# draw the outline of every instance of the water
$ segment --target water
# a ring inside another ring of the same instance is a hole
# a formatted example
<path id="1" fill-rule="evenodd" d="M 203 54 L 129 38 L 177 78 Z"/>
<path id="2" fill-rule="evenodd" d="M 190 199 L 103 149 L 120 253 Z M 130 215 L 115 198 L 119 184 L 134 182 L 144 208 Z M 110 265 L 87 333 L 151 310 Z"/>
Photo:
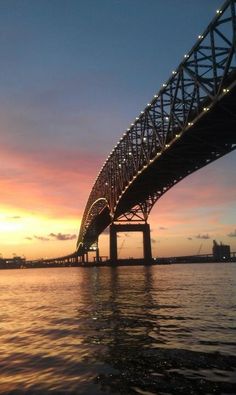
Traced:
<path id="1" fill-rule="evenodd" d="M 113 394 L 157 394 L 161 395 L 174 394 L 236 394 L 236 264 L 218 264 L 172 265 L 167 266 L 102 268 L 62 268 L 15 270 L 0 270 L 0 394 L 79 394 L 90 395 Z"/>

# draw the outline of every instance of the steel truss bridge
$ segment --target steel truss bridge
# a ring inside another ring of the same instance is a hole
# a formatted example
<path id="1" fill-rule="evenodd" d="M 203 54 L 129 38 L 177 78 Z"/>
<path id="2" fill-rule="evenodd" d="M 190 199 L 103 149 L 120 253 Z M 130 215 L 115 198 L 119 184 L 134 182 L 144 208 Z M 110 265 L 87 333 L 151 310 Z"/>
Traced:
<path id="1" fill-rule="evenodd" d="M 190 174 L 223 156 L 236 148 L 236 0 L 227 0 L 214 18 L 189 52 L 185 54 L 183 59 L 177 68 L 173 70 L 170 77 L 121 137 L 119 141 L 105 161 L 95 181 L 88 199 L 83 216 L 75 252 L 69 256 L 57 259 L 75 261 L 79 256 L 83 256 L 92 248 L 97 249 L 98 236 L 110 225 L 118 223 L 120 227 L 124 223 L 127 229 L 128 224 L 146 224 L 150 211 L 159 198 L 177 183 Z"/>

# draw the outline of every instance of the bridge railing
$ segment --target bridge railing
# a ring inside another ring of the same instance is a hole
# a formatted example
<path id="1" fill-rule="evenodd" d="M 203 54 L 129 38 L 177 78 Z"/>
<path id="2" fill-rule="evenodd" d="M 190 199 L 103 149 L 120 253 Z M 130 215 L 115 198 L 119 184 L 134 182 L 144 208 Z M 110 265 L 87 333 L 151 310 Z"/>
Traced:
<path id="1" fill-rule="evenodd" d="M 211 106 L 224 95 L 228 93 L 235 81 L 236 61 L 236 0 L 228 0 L 217 12 L 215 17 L 204 32 L 198 36 L 198 40 L 190 51 L 185 54 L 181 63 L 172 73 L 168 81 L 164 83 L 160 90 L 125 132 L 106 160 L 96 179 L 89 197 L 84 213 L 80 230 L 77 246 L 84 242 L 92 229 L 93 221 L 105 207 L 109 207 L 112 221 L 119 200 L 135 179 L 150 163 L 158 158 L 173 142 L 194 125 L 198 118 L 203 116 L 206 112 L 211 110 Z"/>

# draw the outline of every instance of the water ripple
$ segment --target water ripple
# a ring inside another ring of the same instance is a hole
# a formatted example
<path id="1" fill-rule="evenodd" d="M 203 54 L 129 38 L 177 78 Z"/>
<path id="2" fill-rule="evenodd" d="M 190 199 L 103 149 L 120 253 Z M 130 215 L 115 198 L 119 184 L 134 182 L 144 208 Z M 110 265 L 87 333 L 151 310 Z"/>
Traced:
<path id="1" fill-rule="evenodd" d="M 81 394 L 85 395 L 120 394 L 165 395 L 236 394 L 236 344 L 235 340 L 236 304 L 236 265 L 213 264 L 211 265 L 175 265 L 156 267 L 93 268 L 86 270 L 79 268 L 69 268 L 5 271 L 1 273 L 0 282 L 1 325 L 0 330 L 0 394 L 23 395 L 32 395 Z"/>

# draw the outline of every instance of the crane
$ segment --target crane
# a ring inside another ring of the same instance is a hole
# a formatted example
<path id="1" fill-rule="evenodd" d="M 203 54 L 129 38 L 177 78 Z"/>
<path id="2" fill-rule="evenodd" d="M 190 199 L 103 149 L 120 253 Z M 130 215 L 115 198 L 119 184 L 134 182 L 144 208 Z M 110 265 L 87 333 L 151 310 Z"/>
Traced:
<path id="1" fill-rule="evenodd" d="M 121 244 L 118 250 L 117 251 L 117 259 L 119 255 L 119 254 L 122 249 L 124 245 L 126 240 L 124 239 L 123 239 Z"/>
<path id="2" fill-rule="evenodd" d="M 202 247 L 203 244 L 201 243 L 199 247 L 196 255 L 200 255 L 200 254 Z"/>

